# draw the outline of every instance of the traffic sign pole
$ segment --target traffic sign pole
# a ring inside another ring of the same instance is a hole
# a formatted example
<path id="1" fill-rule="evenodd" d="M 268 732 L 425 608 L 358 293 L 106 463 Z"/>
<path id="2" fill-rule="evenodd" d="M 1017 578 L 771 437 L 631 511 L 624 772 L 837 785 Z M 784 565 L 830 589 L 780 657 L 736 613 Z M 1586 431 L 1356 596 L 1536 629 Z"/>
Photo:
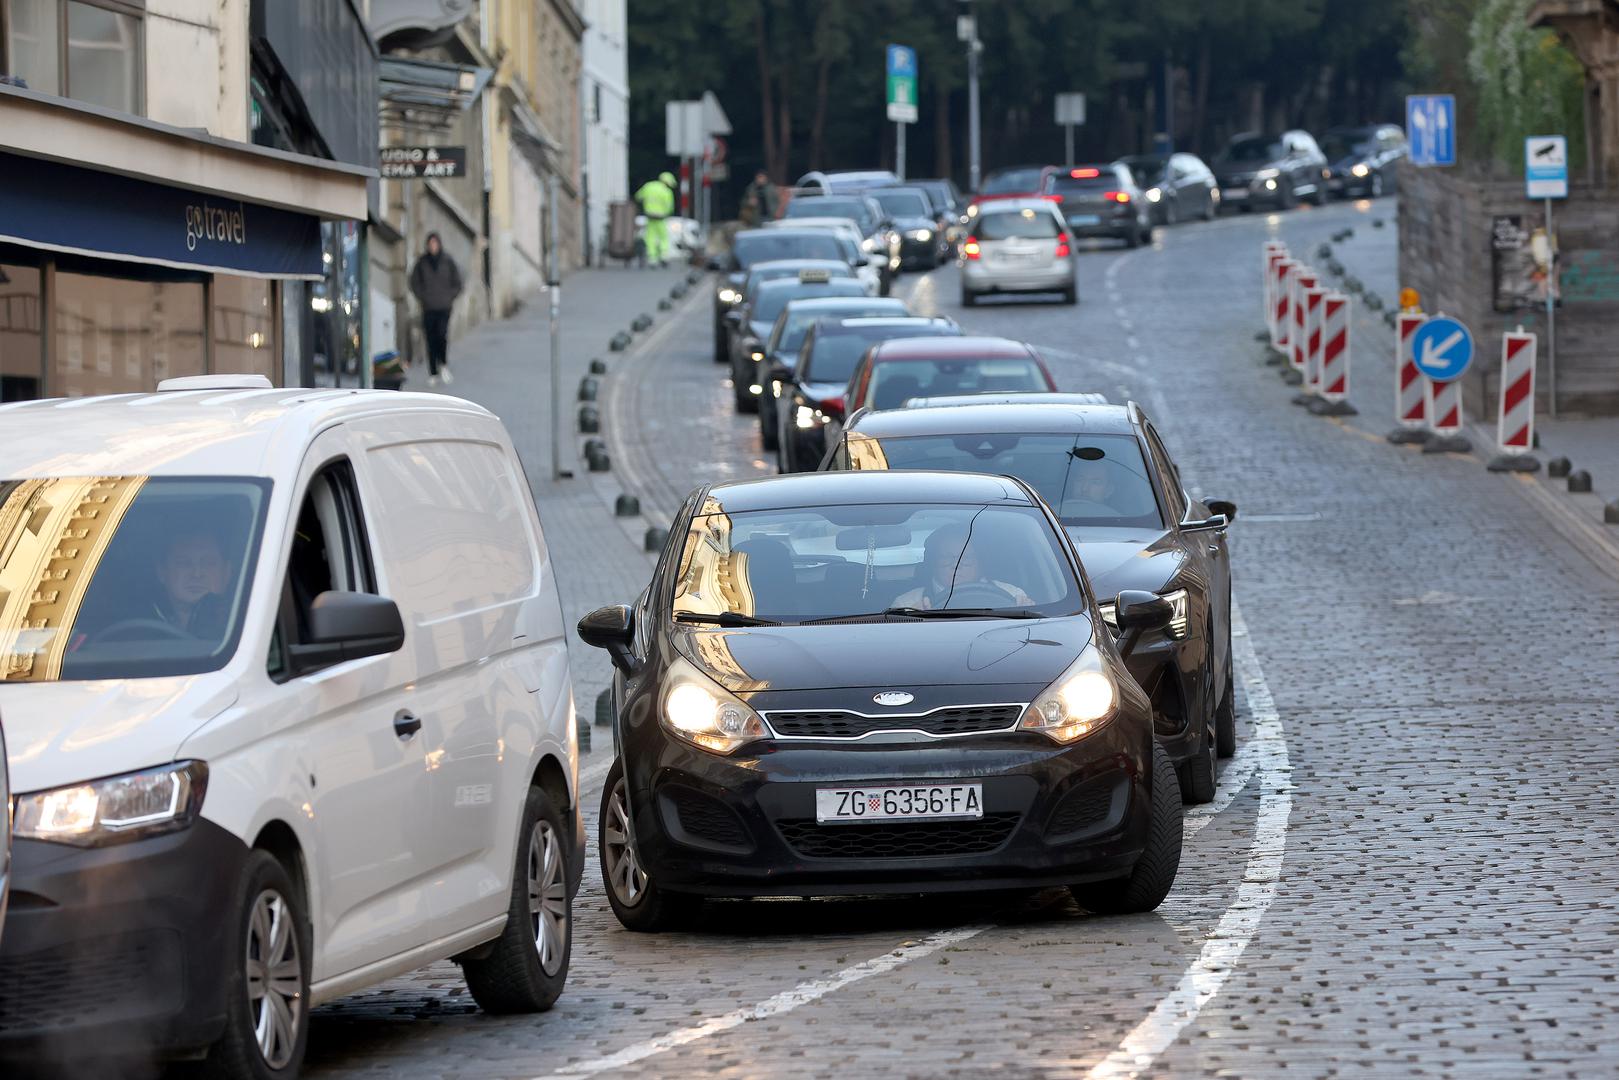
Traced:
<path id="1" fill-rule="evenodd" d="M 896 122 L 896 174 L 899 180 L 904 181 L 906 177 L 907 160 L 906 155 L 906 125 L 902 122 Z"/>
<path id="2" fill-rule="evenodd" d="M 1560 135 L 1526 136 L 1525 143 L 1526 196 L 1543 199 L 1545 209 L 1545 233 L 1548 250 L 1548 259 L 1545 300 L 1547 326 L 1549 413 L 1554 418 L 1558 415 L 1555 340 L 1555 299 L 1557 276 L 1557 254 L 1554 238 L 1552 200 L 1568 197 L 1568 159 L 1566 138 Z"/>

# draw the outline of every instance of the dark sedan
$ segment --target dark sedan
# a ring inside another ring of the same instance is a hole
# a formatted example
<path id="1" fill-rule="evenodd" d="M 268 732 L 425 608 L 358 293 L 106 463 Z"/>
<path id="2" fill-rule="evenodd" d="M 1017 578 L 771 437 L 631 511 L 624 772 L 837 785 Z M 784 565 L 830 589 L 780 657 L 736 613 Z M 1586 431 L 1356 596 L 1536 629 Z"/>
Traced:
<path id="1" fill-rule="evenodd" d="M 1329 190 L 1333 195 L 1346 198 L 1363 197 L 1376 198 L 1394 190 L 1397 173 L 1397 163 L 1408 156 L 1408 147 L 1402 128 L 1389 124 L 1329 129 L 1323 136 L 1320 144 L 1330 168 Z"/>
<path id="2" fill-rule="evenodd" d="M 901 268 L 934 269 L 949 257 L 949 248 L 935 208 L 926 193 L 917 188 L 893 187 L 873 191 L 871 195 L 882 207 L 893 229 L 900 237 Z"/>
<path id="3" fill-rule="evenodd" d="M 1096 405 L 1076 394 L 1077 403 L 983 404 L 911 409 L 855 416 L 825 464 L 829 470 L 907 469 L 970 470 L 1017 476 L 1047 499 L 1077 547 L 1082 563 L 1101 597 L 1128 589 L 1150 590 L 1168 600 L 1175 613 L 1168 627 L 1145 638 L 1130 659 L 1130 671 L 1151 697 L 1158 737 L 1179 772 L 1185 801 L 1202 804 L 1215 796 L 1215 757 L 1234 753 L 1235 732 L 1230 633 L 1230 569 L 1224 532 L 1236 509 L 1230 502 L 1201 502 L 1187 494 L 1156 430 L 1137 406 Z"/>
<path id="4" fill-rule="evenodd" d="M 1119 161 L 1130 170 L 1143 194 L 1153 223 L 1167 225 L 1195 218 L 1211 221 L 1217 213 L 1220 195 L 1214 174 L 1200 158 L 1187 152 L 1167 155 L 1140 155 L 1123 158 Z"/>
<path id="5" fill-rule="evenodd" d="M 821 229 L 798 229 L 778 228 L 741 231 L 735 235 L 731 251 L 710 260 L 710 268 L 718 271 L 713 303 L 714 359 L 716 363 L 728 362 L 730 341 L 725 316 L 743 301 L 741 287 L 750 267 L 759 262 L 789 259 L 816 259 L 846 261 L 845 253 L 835 237 Z"/>
<path id="6" fill-rule="evenodd" d="M 1075 237 L 1098 237 L 1119 239 L 1128 247 L 1135 247 L 1151 238 L 1151 224 L 1146 200 L 1129 169 L 1120 163 L 1081 166 L 1047 175 L 1042 194 L 1057 203 L 1064 220 Z"/>
<path id="7" fill-rule="evenodd" d="M 763 449 L 770 451 L 777 450 L 778 430 L 777 406 L 797 361 L 799 350 L 809 330 L 818 320 L 877 316 L 902 317 L 908 314 L 905 304 L 899 298 L 862 296 L 824 297 L 813 296 L 790 300 L 777 317 L 762 349 L 763 359 L 752 380 L 763 388 L 757 399 Z"/>
<path id="8" fill-rule="evenodd" d="M 761 393 L 765 342 L 783 308 L 792 299 L 814 297 L 868 298 L 865 287 L 856 277 L 833 277 L 820 270 L 803 270 L 797 276 L 761 282 L 750 290 L 752 294 L 737 313 L 731 359 L 734 404 L 738 412 L 751 414 L 757 411 Z"/>
<path id="9" fill-rule="evenodd" d="M 1163 901 L 1177 873 L 1182 836 L 1180 800 L 1173 767 L 1153 736 L 1151 706 L 1124 666 L 1135 636 L 1165 627 L 1170 605 L 1147 593 L 1120 596 L 1114 617 L 1130 629 L 1115 645 L 1052 513 L 1026 485 L 1004 476 L 893 474 L 813 474 L 701 487 L 686 500 L 650 584 L 636 605 L 603 608 L 580 620 L 579 636 L 612 656 L 615 760 L 604 781 L 598 854 L 610 906 L 626 928 L 650 932 L 678 925 L 705 897 L 944 892 L 1065 885 L 1081 905 L 1098 912 L 1147 912 Z"/>

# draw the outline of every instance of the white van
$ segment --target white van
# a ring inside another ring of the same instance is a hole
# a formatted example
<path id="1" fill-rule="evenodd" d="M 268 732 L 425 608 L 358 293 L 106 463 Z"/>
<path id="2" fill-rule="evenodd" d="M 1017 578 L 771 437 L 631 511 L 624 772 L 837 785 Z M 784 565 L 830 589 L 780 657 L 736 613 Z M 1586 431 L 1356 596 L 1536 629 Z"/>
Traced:
<path id="1" fill-rule="evenodd" d="M 206 1056 L 215 1075 L 288 1077 L 301 1066 L 310 1007 L 445 957 L 460 962 L 474 1000 L 493 1013 L 547 1009 L 564 987 L 571 944 L 570 904 L 583 859 L 574 711 L 556 582 L 523 470 L 501 423 L 483 408 L 453 398 L 374 391 L 272 389 L 261 377 L 218 376 L 168 381 L 156 393 L 0 406 L 0 695 L 16 809 L 9 918 L 0 945 L 0 1058 L 32 1058 L 42 1047 Z"/>

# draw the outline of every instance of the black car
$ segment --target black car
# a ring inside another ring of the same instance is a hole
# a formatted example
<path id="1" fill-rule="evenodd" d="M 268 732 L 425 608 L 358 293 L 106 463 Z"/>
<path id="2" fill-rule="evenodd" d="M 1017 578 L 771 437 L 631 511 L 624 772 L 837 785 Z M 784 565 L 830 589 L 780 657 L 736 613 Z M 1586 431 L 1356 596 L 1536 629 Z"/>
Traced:
<path id="1" fill-rule="evenodd" d="M 762 383 L 765 342 L 782 310 L 791 299 L 814 297 L 868 298 L 865 285 L 855 277 L 835 277 L 820 269 L 807 268 L 790 277 L 763 281 L 751 287 L 742 307 L 730 316 L 735 322 L 731 352 L 731 373 L 735 408 L 740 413 L 756 413 L 760 396 L 764 392 Z"/>
<path id="2" fill-rule="evenodd" d="M 759 262 L 788 259 L 818 259 L 846 261 L 846 254 L 834 236 L 820 229 L 798 230 L 778 227 L 743 231 L 736 233 L 731 251 L 710 260 L 710 268 L 718 271 L 713 303 L 713 358 L 716 363 L 728 362 L 730 341 L 725 315 L 742 302 L 741 287 L 750 267 Z"/>
<path id="3" fill-rule="evenodd" d="M 849 296 L 845 297 L 811 297 L 789 300 L 778 316 L 763 344 L 760 368 L 752 377 L 763 389 L 757 397 L 762 446 L 767 451 L 776 451 L 778 446 L 778 403 L 788 386 L 802 344 L 811 327 L 818 321 L 863 317 L 904 317 L 909 314 L 903 300 L 890 297 Z"/>
<path id="4" fill-rule="evenodd" d="M 942 218 L 942 224 L 948 232 L 957 229 L 966 210 L 966 200 L 953 180 L 946 178 L 908 181 L 909 186 L 921 189 L 927 193 L 935 208 Z"/>
<path id="5" fill-rule="evenodd" d="M 1082 905 L 1099 912 L 1147 911 L 1161 903 L 1178 870 L 1182 812 L 1173 767 L 1153 736 L 1150 704 L 1124 666 L 1136 635 L 1163 629 L 1170 605 L 1149 593 L 1120 596 L 1114 617 L 1129 629 L 1116 645 L 1052 513 L 1026 485 L 1004 476 L 893 474 L 814 474 L 703 486 L 686 499 L 650 584 L 635 605 L 600 608 L 579 622 L 580 638 L 612 655 L 615 761 L 604 780 L 599 855 L 610 904 L 623 926 L 648 932 L 675 925 L 706 897 L 944 892 L 1067 885 Z"/>
<path id="6" fill-rule="evenodd" d="M 1044 394 L 1045 404 L 1002 403 L 920 408 L 854 415 L 826 463 L 827 470 L 908 469 L 971 470 L 1019 477 L 1046 499 L 1069 534 L 1100 597 L 1131 588 L 1156 592 L 1171 604 L 1175 613 L 1168 627 L 1145 637 L 1130 659 L 1130 671 L 1151 698 L 1158 737 L 1180 774 L 1185 801 L 1200 803 L 1214 798 L 1214 758 L 1235 752 L 1235 733 L 1230 631 L 1230 569 L 1225 533 L 1236 507 L 1227 501 L 1201 502 L 1187 494 L 1157 432 L 1138 407 L 1087 404 L 1088 394 L 1073 404 L 1054 403 Z M 1104 601 L 1102 617 L 1112 619 Z"/>
<path id="7" fill-rule="evenodd" d="M 1301 130 L 1290 130 L 1279 134 L 1248 134 L 1234 138 L 1212 164 L 1221 192 L 1221 203 L 1224 208 L 1246 210 L 1259 206 L 1289 209 L 1306 197 L 1320 206 L 1327 201 L 1329 172 L 1326 158 L 1312 136 Z"/>
<path id="8" fill-rule="evenodd" d="M 881 206 L 870 194 L 794 197 L 782 211 L 782 221 L 790 221 L 795 218 L 822 218 L 829 217 L 846 218 L 854 221 L 862 234 L 862 249 L 866 254 L 884 253 L 888 255 L 891 272 L 900 268 L 900 239 Z"/>
<path id="9" fill-rule="evenodd" d="M 1127 247 L 1135 247 L 1150 239 L 1151 226 L 1146 199 L 1130 170 L 1120 163 L 1106 163 L 1053 171 L 1046 176 L 1042 194 L 1057 203 L 1062 216 L 1074 237 L 1101 237 L 1121 240 Z"/>
<path id="10" fill-rule="evenodd" d="M 1391 124 L 1329 129 L 1321 138 L 1321 148 L 1327 159 L 1330 172 L 1329 190 L 1333 195 L 1346 198 L 1367 197 L 1376 198 L 1394 190 L 1397 173 L 1397 163 L 1408 156 L 1408 147 L 1402 128 Z"/>
<path id="11" fill-rule="evenodd" d="M 772 379 L 782 387 L 776 415 L 778 434 L 776 444 L 779 471 L 785 473 L 814 470 L 828 450 L 826 433 L 829 424 L 843 420 L 845 388 L 863 356 L 877 343 L 898 338 L 962 335 L 955 321 L 943 317 L 897 316 L 817 320 L 804 337 L 795 364 L 772 372 Z"/>
<path id="12" fill-rule="evenodd" d="M 874 190 L 871 195 L 882 207 L 891 226 L 900 238 L 901 269 L 934 269 L 949 257 L 949 248 L 939 215 L 927 194 L 920 189 L 908 187 L 892 187 Z"/>
<path id="13" fill-rule="evenodd" d="M 1195 218 L 1211 221 L 1217 213 L 1220 195 L 1214 174 L 1200 158 L 1187 152 L 1165 155 L 1140 155 L 1123 158 L 1119 161 L 1131 171 L 1144 195 L 1152 223 L 1167 225 Z"/>
<path id="14" fill-rule="evenodd" d="M 728 361 L 734 360 L 739 335 L 746 336 L 748 329 L 747 309 L 763 283 L 786 278 L 797 278 L 805 271 L 824 271 L 829 278 L 856 278 L 858 271 L 845 262 L 826 259 L 781 259 L 754 263 L 742 276 L 741 280 L 734 290 L 738 298 L 722 317 L 724 346 Z M 840 248 L 845 247 L 844 241 L 839 240 Z"/>

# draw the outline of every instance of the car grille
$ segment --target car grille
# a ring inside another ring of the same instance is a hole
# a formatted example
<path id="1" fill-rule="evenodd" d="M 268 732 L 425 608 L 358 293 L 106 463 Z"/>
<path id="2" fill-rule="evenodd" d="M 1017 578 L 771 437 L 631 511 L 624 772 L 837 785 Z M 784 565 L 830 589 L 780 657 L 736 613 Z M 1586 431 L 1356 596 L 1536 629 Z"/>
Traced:
<path id="1" fill-rule="evenodd" d="M 1080 832 L 1106 820 L 1110 813 L 1113 793 L 1110 786 L 1092 784 L 1077 788 L 1066 795 L 1053 813 L 1048 824 L 1047 835 L 1058 836 Z"/>
<path id="2" fill-rule="evenodd" d="M 726 847 L 752 849 L 752 841 L 745 827 L 734 811 L 715 798 L 692 789 L 676 785 L 664 788 L 662 794 L 675 811 L 681 828 L 690 838 Z"/>
<path id="3" fill-rule="evenodd" d="M 785 737 L 841 739 L 854 738 L 877 732 L 920 730 L 932 735 L 943 736 L 1000 731 L 1010 728 L 1022 713 L 1024 705 L 1005 705 L 954 707 L 938 709 L 921 716 L 866 716 L 855 712 L 839 710 L 768 713 L 765 717 L 777 735 Z"/>
<path id="4" fill-rule="evenodd" d="M 899 822 L 883 825 L 869 824 L 824 826 L 811 819 L 788 819 L 776 823 L 784 839 L 800 855 L 807 858 L 858 859 L 922 858 L 979 854 L 993 851 L 1006 842 L 1017 825 L 1020 814 L 1011 812 L 985 815 L 982 819 L 970 821 L 926 822 Z"/>
<path id="5" fill-rule="evenodd" d="M 175 932 L 154 930 L 137 936 L 99 937 L 25 954 L 6 956 L 0 967 L 0 1035 L 42 1034 L 79 1026 L 163 1016 L 179 1008 L 181 945 Z"/>

